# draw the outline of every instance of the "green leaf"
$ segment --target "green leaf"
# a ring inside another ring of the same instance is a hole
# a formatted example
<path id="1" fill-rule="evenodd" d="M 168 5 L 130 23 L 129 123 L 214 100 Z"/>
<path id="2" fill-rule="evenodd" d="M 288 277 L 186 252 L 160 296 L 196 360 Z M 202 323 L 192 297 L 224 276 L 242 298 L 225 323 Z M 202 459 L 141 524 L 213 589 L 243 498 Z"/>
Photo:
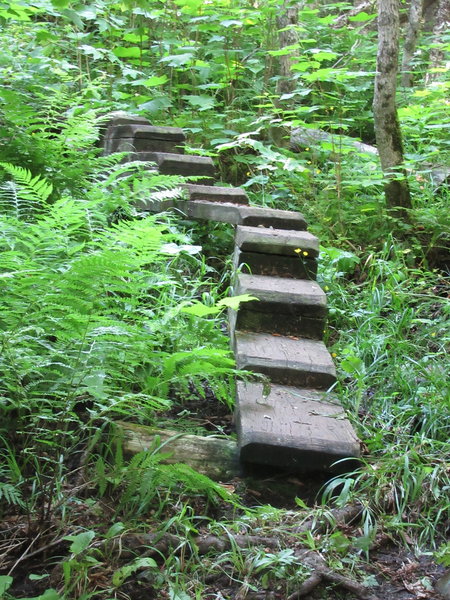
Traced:
<path id="1" fill-rule="evenodd" d="M 243 23 L 242 21 L 233 19 L 228 19 L 230 20 L 224 20 L 220 22 L 220 26 L 221 25 L 226 28 L 234 26 L 237 27 L 242 27 Z"/>
<path id="2" fill-rule="evenodd" d="M 149 557 L 142 557 L 144 558 L 139 558 L 117 570 L 113 575 L 112 579 L 112 583 L 115 587 L 119 587 L 128 577 L 139 569 L 144 567 L 148 567 L 157 568 L 157 564 L 155 560 Z"/>
<path id="3" fill-rule="evenodd" d="M 140 58 L 141 54 L 141 48 L 136 46 L 132 46 L 128 47 L 118 46 L 113 51 L 114 55 L 120 58 Z"/>
<path id="4" fill-rule="evenodd" d="M 51 575 L 47 573 L 44 574 L 39 575 L 37 574 L 31 574 L 29 575 L 29 579 L 32 581 L 39 581 L 43 579 L 47 578 Z"/>
<path id="5" fill-rule="evenodd" d="M 163 63 L 167 63 L 168 66 L 175 67 L 179 67 L 184 66 L 192 62 L 194 56 L 193 53 L 185 53 L 181 54 L 175 55 L 170 55 L 159 60 L 159 62 Z"/>
<path id="6" fill-rule="evenodd" d="M 70 3 L 70 0 L 51 0 L 52 5 L 56 8 L 60 9 L 68 7 Z"/>
<path id="7" fill-rule="evenodd" d="M 168 81 L 168 77 L 165 75 L 163 75 L 159 77 L 158 76 L 154 76 L 142 81 L 142 85 L 146 87 L 154 87 L 159 86 L 164 84 Z"/>
<path id="8" fill-rule="evenodd" d="M 3 575 L 1 576 L 0 577 L 0 595 L 4 594 L 10 587 L 12 585 L 13 581 L 13 577 L 7 575 Z"/>
<path id="9" fill-rule="evenodd" d="M 296 50 L 300 48 L 300 44 L 296 42 L 296 44 L 289 45 L 282 48 L 278 50 L 268 51 L 267 53 L 271 56 L 284 56 L 290 54 Z"/>
<path id="10" fill-rule="evenodd" d="M 349 17 L 348 20 L 351 22 L 366 22 L 372 20 L 376 17 L 376 14 L 369 14 L 363 11 L 354 16 Z"/>
<path id="11" fill-rule="evenodd" d="M 197 108 L 201 111 L 207 110 L 213 108 L 215 104 L 215 101 L 213 97 L 205 95 L 186 95 L 182 97 L 193 107 Z"/>
<path id="12" fill-rule="evenodd" d="M 110 527 L 105 535 L 105 539 L 110 539 L 116 536 L 121 533 L 125 529 L 125 525 L 121 522 L 117 522 Z"/>
<path id="13" fill-rule="evenodd" d="M 87 549 L 90 543 L 95 536 L 95 532 L 93 530 L 89 530 L 81 533 L 75 536 L 71 535 L 64 537 L 65 540 L 72 541 L 70 548 L 70 552 L 77 555 Z"/>
<path id="14" fill-rule="evenodd" d="M 238 310 L 239 307 L 242 302 L 247 302 L 257 300 L 259 299 L 255 297 L 248 294 L 244 294 L 237 296 L 222 299 L 218 303 L 217 301 L 217 306 L 225 306 L 234 310 Z"/>
<path id="15" fill-rule="evenodd" d="M 182 308 L 181 312 L 188 314 L 195 315 L 193 316 L 203 317 L 218 314 L 221 310 L 215 306 L 207 306 L 200 302 L 197 302 L 192 305 Z"/>
<path id="16" fill-rule="evenodd" d="M 167 96 L 158 96 L 152 100 L 139 104 L 139 109 L 144 110 L 151 114 L 157 113 L 161 111 L 171 107 L 172 103 L 171 99 Z"/>

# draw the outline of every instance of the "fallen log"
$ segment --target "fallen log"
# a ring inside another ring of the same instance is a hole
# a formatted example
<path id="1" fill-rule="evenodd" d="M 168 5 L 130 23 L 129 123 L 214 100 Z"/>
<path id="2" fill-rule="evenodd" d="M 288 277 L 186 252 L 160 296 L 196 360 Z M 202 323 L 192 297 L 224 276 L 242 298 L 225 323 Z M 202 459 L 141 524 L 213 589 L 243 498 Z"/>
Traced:
<path id="1" fill-rule="evenodd" d="M 331 133 L 323 130 L 304 127 L 299 127 L 292 130 L 290 137 L 290 149 L 295 152 L 302 148 L 312 147 L 311 146 L 320 148 L 321 143 L 331 144 L 331 152 L 335 155 L 345 153 L 353 152 L 369 154 L 373 156 L 378 156 L 378 150 L 373 146 L 360 142 L 349 136 Z"/>
<path id="2" fill-rule="evenodd" d="M 124 437 L 123 448 L 125 454 L 136 454 L 141 451 L 150 450 L 154 452 L 159 452 L 170 455 L 163 461 L 169 464 L 184 463 L 201 473 L 217 481 L 226 481 L 241 474 L 237 444 L 234 440 L 211 436 L 200 436 L 172 430 L 163 430 L 127 422 L 115 422 L 119 434 Z"/>
<path id="3" fill-rule="evenodd" d="M 298 152 L 307 148 L 317 152 L 329 152 L 332 157 L 336 157 L 342 154 L 347 154 L 351 152 L 370 155 L 374 159 L 378 160 L 378 151 L 376 147 L 361 142 L 349 136 L 327 132 L 321 129 L 317 129 L 304 127 L 298 127 L 291 131 L 289 139 L 289 149 L 294 152 Z M 437 188 L 448 183 L 450 176 L 450 167 L 442 165 L 422 163 L 418 163 L 413 172 L 422 173 L 429 177 L 431 183 Z M 274 142 L 283 145 L 282 140 L 283 135 L 279 134 L 274 138 Z M 322 144 L 326 144 L 325 148 Z"/>

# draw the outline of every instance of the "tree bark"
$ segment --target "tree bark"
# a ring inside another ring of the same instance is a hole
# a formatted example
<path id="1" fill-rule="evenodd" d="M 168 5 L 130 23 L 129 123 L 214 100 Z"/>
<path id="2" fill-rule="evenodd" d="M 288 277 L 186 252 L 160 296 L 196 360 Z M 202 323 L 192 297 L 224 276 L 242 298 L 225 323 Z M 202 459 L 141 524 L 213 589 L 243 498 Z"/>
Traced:
<path id="1" fill-rule="evenodd" d="M 376 140 L 382 169 L 387 179 L 385 186 L 386 205 L 400 217 L 407 219 L 407 209 L 411 208 L 411 202 L 410 193 L 405 171 L 403 167 L 403 147 L 396 105 L 396 94 L 398 63 L 399 17 L 399 0 L 379 0 L 377 71 L 375 78 L 375 87 L 373 105 L 374 120 Z"/>
<path id="2" fill-rule="evenodd" d="M 277 19 L 277 26 L 279 30 L 279 45 L 280 49 L 293 45 L 298 44 L 298 34 L 295 27 L 298 23 L 298 4 L 291 6 L 289 0 L 285 0 L 280 13 Z M 286 55 L 280 56 L 280 78 L 277 85 L 277 92 L 280 94 L 292 92 L 295 87 L 296 83 L 292 76 L 291 70 L 292 58 L 298 56 L 298 49 L 294 49 Z"/>
<path id="3" fill-rule="evenodd" d="M 447 31 L 450 26 L 450 0 L 439 0 L 433 30 L 433 42 L 434 46 L 430 51 L 430 69 L 427 74 L 425 80 L 426 84 L 428 84 L 432 81 L 437 78 L 438 72 L 434 69 L 438 69 L 443 62 L 444 58 L 443 43 L 442 37 L 445 31 Z"/>
<path id="4" fill-rule="evenodd" d="M 411 0 L 410 4 L 409 13 L 404 46 L 403 50 L 402 67 L 402 72 L 401 85 L 404 87 L 412 87 L 413 83 L 413 73 L 411 72 L 412 60 L 416 47 L 421 27 L 421 23 L 423 6 L 423 0 Z"/>

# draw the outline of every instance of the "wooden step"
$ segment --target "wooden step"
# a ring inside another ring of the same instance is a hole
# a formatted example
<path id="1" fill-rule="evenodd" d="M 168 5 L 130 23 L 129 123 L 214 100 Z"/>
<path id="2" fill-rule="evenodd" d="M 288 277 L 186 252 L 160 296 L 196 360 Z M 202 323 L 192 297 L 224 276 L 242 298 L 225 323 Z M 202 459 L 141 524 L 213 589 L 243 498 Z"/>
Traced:
<path id="1" fill-rule="evenodd" d="M 260 373 L 267 376 L 273 383 L 326 390 L 330 388 L 336 381 L 335 368 L 332 359 L 323 342 L 316 340 L 283 336 L 266 333 L 254 333 L 235 330 L 232 340 L 233 348 L 238 368 Z"/>
<path id="2" fill-rule="evenodd" d="M 352 466 L 348 460 L 333 466 L 336 461 L 358 457 L 360 452 L 358 439 L 340 404 L 332 394 L 316 390 L 276 385 L 272 384 L 268 389 L 262 383 L 249 383 L 237 382 L 236 422 L 241 461 L 262 464 L 272 465 L 297 472 L 329 471 L 340 472 L 348 471 L 355 466 L 356 460 L 352 461 Z"/>
<path id="3" fill-rule="evenodd" d="M 121 152 L 125 151 L 131 153 L 127 160 L 141 160 L 137 153 L 146 152 L 182 153 L 185 136 L 182 129 L 167 127 L 155 127 L 150 125 L 134 124 L 124 124 L 118 126 L 112 131 L 111 136 L 110 147 L 112 152 Z"/>
<path id="4" fill-rule="evenodd" d="M 241 188 L 214 186 L 190 184 L 188 183 L 181 186 L 187 189 L 190 200 L 206 201 L 214 203 L 228 203 L 246 205 L 248 204 L 248 198 L 246 192 Z"/>
<path id="5" fill-rule="evenodd" d="M 198 176 L 205 178 L 205 182 L 215 177 L 215 168 L 212 160 L 208 157 L 161 152 L 139 152 L 134 155 L 139 160 L 156 163 L 159 173 L 169 175 Z"/>
<path id="6" fill-rule="evenodd" d="M 235 242 L 236 246 L 233 260 L 235 270 L 240 268 L 245 272 L 249 272 L 255 275 L 260 275 L 311 279 L 315 278 L 317 271 L 317 259 L 319 252 L 319 240 L 309 232 L 277 229 L 271 229 L 260 227 L 238 226 L 236 231 Z"/>
<path id="7" fill-rule="evenodd" d="M 237 275 L 233 288 L 233 295 L 249 294 L 259 300 L 242 303 L 238 311 L 230 310 L 229 318 L 231 331 L 236 329 L 257 332 L 276 333 L 288 336 L 297 336 L 315 339 L 322 339 L 327 314 L 325 293 L 315 281 L 242 274 Z"/>
<path id="8" fill-rule="evenodd" d="M 229 201 L 211 201 L 199 199 L 191 201 L 186 207 L 186 214 L 191 218 L 229 223 L 235 225 L 247 225 L 280 229 L 293 229 L 302 230 L 306 229 L 306 222 L 301 214 L 288 211 L 269 209 L 258 207 L 244 206 L 240 197 L 236 195 L 235 197 L 229 196 Z"/>

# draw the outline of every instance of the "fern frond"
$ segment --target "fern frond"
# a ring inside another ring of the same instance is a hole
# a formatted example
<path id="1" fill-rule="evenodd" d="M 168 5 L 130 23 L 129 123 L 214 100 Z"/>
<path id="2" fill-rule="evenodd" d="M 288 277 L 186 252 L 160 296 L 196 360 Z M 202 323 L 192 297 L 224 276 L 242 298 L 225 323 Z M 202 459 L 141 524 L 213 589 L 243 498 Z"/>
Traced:
<path id="1" fill-rule="evenodd" d="M 6 502 L 11 505 L 15 505 L 22 506 L 23 504 L 20 491 L 13 485 L 8 483 L 4 483 L 0 482 L 0 501 L 4 498 Z"/>
<path id="2" fill-rule="evenodd" d="M 0 210 L 7 214 L 13 214 L 17 220 L 26 222 L 31 219 L 32 220 L 41 212 L 53 190 L 53 186 L 44 178 L 40 176 L 34 176 L 28 169 L 8 163 L 1 162 L 0 167 L 4 169 L 14 180 L 4 182 L 0 187 Z"/>

